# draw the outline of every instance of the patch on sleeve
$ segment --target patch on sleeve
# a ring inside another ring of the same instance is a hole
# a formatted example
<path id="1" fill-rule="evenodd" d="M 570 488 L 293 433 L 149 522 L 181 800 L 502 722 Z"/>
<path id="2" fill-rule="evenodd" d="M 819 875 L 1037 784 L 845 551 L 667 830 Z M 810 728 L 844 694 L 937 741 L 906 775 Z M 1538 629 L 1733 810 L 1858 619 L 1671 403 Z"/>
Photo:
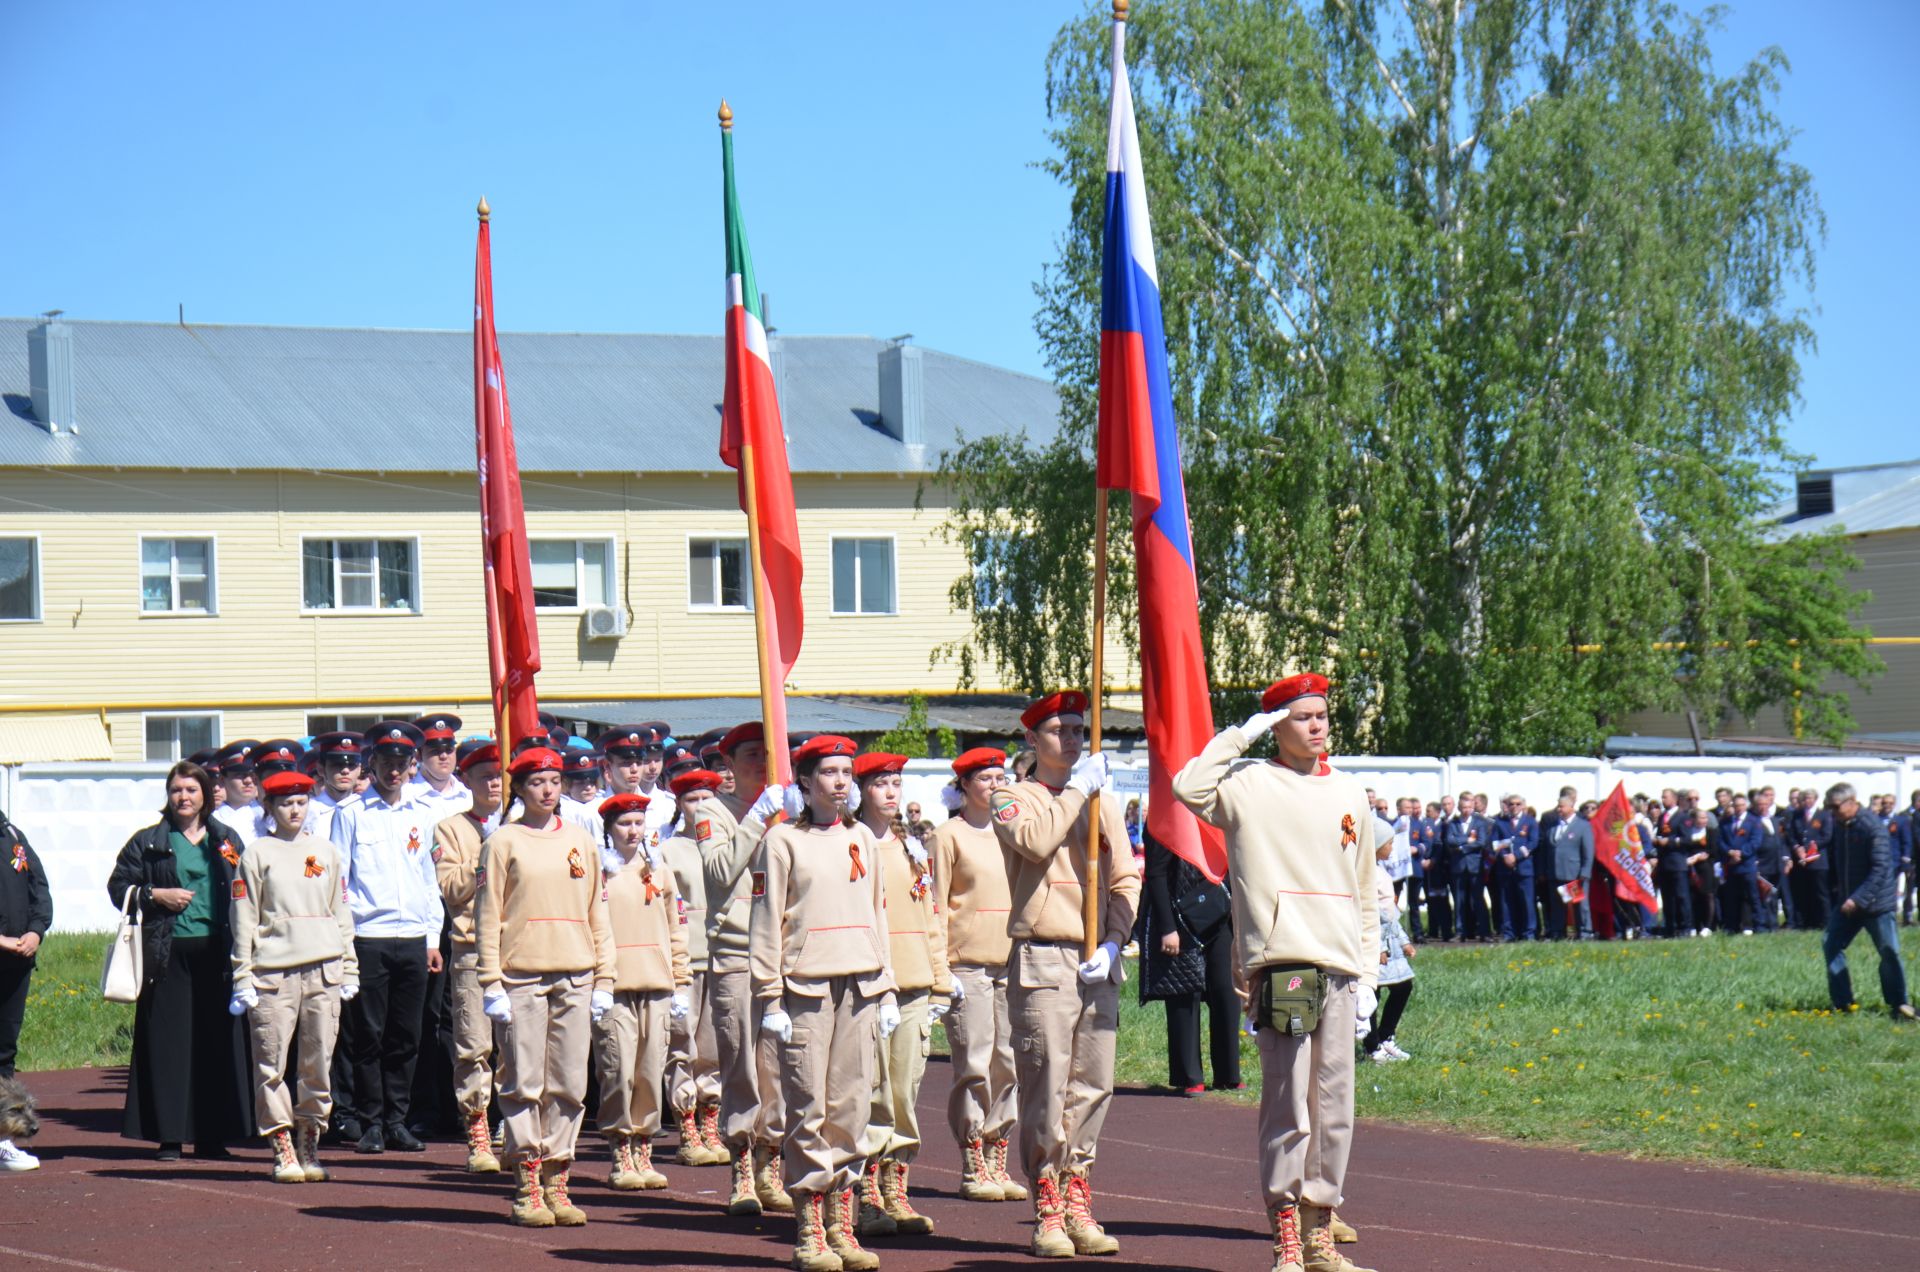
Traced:
<path id="1" fill-rule="evenodd" d="M 1021 808 L 1017 798 L 1008 792 L 1003 791 L 995 794 L 993 816 L 998 823 L 1010 824 L 1020 816 Z"/>
<path id="2" fill-rule="evenodd" d="M 710 819 L 702 818 L 695 823 L 695 838 L 700 839 L 710 838 L 711 833 L 711 824 Z"/>
<path id="3" fill-rule="evenodd" d="M 764 871 L 753 871 L 752 876 L 752 897 L 761 897 L 765 895 L 766 887 L 766 875 Z"/>
<path id="4" fill-rule="evenodd" d="M 236 878 L 231 882 L 230 891 L 231 900 L 245 899 L 248 895 L 248 888 L 245 880 L 241 878 Z"/>

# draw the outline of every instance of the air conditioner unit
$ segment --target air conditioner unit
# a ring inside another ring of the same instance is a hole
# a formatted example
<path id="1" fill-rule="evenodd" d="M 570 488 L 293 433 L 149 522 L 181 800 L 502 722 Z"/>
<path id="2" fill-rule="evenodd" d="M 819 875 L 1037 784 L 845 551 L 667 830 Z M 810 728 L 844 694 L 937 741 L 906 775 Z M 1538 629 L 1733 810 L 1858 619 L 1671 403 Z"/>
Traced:
<path id="1" fill-rule="evenodd" d="M 592 606 L 585 609 L 585 634 L 587 639 L 595 640 L 620 638 L 627 634 L 627 617 L 623 608 L 603 606 Z"/>

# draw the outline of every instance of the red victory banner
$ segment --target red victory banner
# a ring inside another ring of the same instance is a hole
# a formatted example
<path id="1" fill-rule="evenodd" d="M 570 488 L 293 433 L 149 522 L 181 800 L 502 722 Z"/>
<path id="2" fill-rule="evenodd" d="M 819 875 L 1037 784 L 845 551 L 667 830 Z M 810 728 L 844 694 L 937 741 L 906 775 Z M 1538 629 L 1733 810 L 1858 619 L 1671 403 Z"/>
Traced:
<path id="1" fill-rule="evenodd" d="M 1643 848 L 1630 801 L 1621 781 L 1596 810 L 1592 819 L 1596 859 L 1615 877 L 1619 898 L 1649 907 L 1659 905 L 1654 885 L 1643 859 Z"/>

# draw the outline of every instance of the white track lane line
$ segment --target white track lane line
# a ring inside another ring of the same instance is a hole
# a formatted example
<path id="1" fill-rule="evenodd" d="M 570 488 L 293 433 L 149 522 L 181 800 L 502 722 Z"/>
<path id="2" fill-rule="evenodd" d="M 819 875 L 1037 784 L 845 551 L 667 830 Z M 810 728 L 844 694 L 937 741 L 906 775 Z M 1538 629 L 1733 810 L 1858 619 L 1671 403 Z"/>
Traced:
<path id="1" fill-rule="evenodd" d="M 0 1246 L 0 1253 L 24 1259 L 66 1268 L 80 1269 L 84 1272 L 129 1272 L 129 1270 L 113 1266 L 77 1260 L 6 1246 Z"/>

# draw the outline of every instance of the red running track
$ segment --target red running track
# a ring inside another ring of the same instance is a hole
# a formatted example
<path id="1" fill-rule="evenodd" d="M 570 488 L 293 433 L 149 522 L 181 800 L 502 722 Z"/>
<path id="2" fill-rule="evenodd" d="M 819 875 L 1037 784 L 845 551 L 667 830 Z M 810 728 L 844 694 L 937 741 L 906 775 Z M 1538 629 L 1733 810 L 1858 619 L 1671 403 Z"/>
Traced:
<path id="1" fill-rule="evenodd" d="M 42 1103 L 41 1172 L 0 1176 L 0 1266 L 9 1272 L 258 1269 L 565 1269 L 579 1265 L 698 1269 L 784 1267 L 792 1239 L 786 1219 L 733 1220 L 722 1214 L 727 1168 L 663 1166 L 673 1185 L 664 1192 L 616 1194 L 605 1187 L 602 1164 L 592 1158 L 573 1191 L 592 1219 L 584 1229 L 525 1231 L 506 1223 L 508 1177 L 467 1177 L 460 1145 L 434 1144 L 426 1154 L 361 1158 L 338 1148 L 326 1154 L 335 1179 L 322 1185 L 274 1185 L 263 1147 L 249 1146 L 231 1163 L 154 1163 L 150 1147 L 118 1139 L 122 1073 L 83 1070 L 23 1075 Z M 1808 1268 L 1866 1271 L 1920 1268 L 1920 1198 L 1914 1192 L 1520 1146 L 1382 1124 L 1361 1124 L 1343 1212 L 1363 1237 L 1347 1254 L 1378 1272 L 1496 1269 L 1535 1272 L 1803 1272 Z M 1098 1212 L 1123 1249 L 1102 1267 L 1267 1270 L 1270 1254 L 1255 1189 L 1253 1109 L 1229 1101 L 1123 1090 L 1108 1120 L 1096 1179 Z M 1029 1205 L 959 1202 L 957 1153 L 943 1130 L 947 1064 L 935 1059 L 920 1101 L 929 1142 L 914 1173 L 917 1201 L 939 1226 L 935 1237 L 872 1242 L 890 1272 L 1043 1266 L 1026 1255 Z"/>

